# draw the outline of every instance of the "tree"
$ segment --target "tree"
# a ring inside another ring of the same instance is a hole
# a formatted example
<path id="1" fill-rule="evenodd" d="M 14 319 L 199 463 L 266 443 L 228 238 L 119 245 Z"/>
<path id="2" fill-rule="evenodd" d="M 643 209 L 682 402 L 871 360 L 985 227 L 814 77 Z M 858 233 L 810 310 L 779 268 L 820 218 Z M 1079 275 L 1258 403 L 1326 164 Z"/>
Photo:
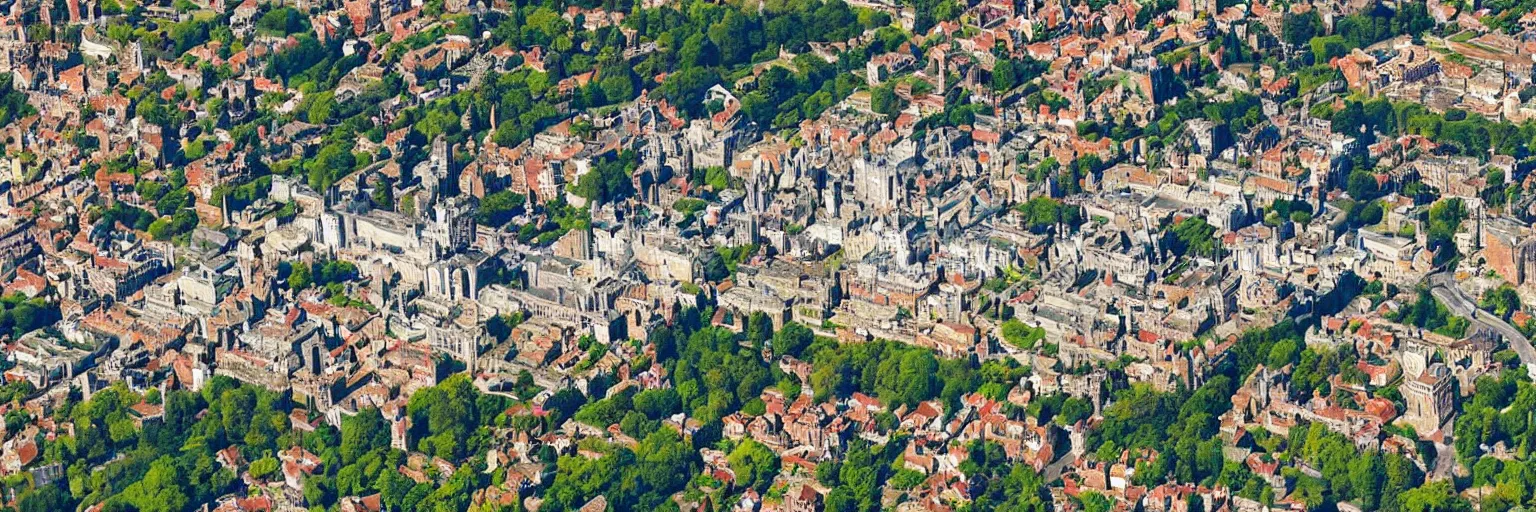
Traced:
<path id="1" fill-rule="evenodd" d="M 684 41 L 679 52 L 679 72 L 687 72 L 691 71 L 700 72 L 705 68 L 715 65 L 717 60 L 716 47 L 702 34 L 695 33 Z"/>
<path id="2" fill-rule="evenodd" d="M 337 260 L 328 260 L 322 263 L 317 263 L 312 266 L 311 273 L 314 284 L 322 286 L 348 281 L 357 277 L 357 268 L 353 263 Z"/>
<path id="3" fill-rule="evenodd" d="M 1294 47 L 1300 48 L 1308 45 L 1313 38 L 1321 34 L 1325 28 L 1322 20 L 1316 10 L 1310 10 L 1304 13 L 1298 14 L 1287 13 L 1284 17 L 1282 23 L 1282 40 Z"/>
<path id="4" fill-rule="evenodd" d="M 1348 177 L 1346 189 L 1350 194 L 1350 196 L 1358 201 L 1369 201 L 1379 196 L 1379 191 L 1376 178 L 1373 174 L 1361 170 L 1357 170 L 1350 173 Z"/>
<path id="5" fill-rule="evenodd" d="M 732 470 L 737 476 L 738 483 L 744 487 L 754 488 L 759 492 L 765 492 L 778 473 L 780 461 L 777 455 L 765 446 L 751 439 L 747 439 L 741 443 L 729 454 L 728 461 Z"/>
<path id="6" fill-rule="evenodd" d="M 1448 512 L 1471 511 L 1472 507 L 1466 500 L 1458 495 L 1449 480 L 1435 480 L 1413 489 L 1404 492 L 1401 497 L 1402 509 L 1406 512 Z"/>
<path id="7" fill-rule="evenodd" d="M 260 18 L 257 23 L 257 30 L 271 34 L 284 36 L 306 31 L 304 17 L 296 10 L 290 7 L 283 6 L 269 11 Z"/>
<path id="8" fill-rule="evenodd" d="M 669 417 L 682 411 L 681 399 L 676 390 L 668 388 L 643 391 L 635 394 L 632 400 L 634 410 L 643 414 L 650 419 L 658 420 Z"/>
<path id="9" fill-rule="evenodd" d="M 306 502 L 312 506 L 322 506 L 335 502 L 335 490 L 330 478 L 320 474 L 306 476 L 304 480 L 303 493 Z"/>
<path id="10" fill-rule="evenodd" d="M 1301 353 L 1301 349 L 1294 340 L 1283 340 L 1274 344 L 1269 354 L 1267 361 L 1267 367 L 1274 369 L 1279 369 L 1297 362 Z"/>
<path id="11" fill-rule="evenodd" d="M 895 93 L 894 88 L 887 85 L 883 85 L 871 89 L 871 109 L 877 113 L 888 116 L 893 116 L 899 113 L 901 106 L 899 97 Z"/>
<path id="12" fill-rule="evenodd" d="M 9 73 L 0 73 L 0 125 L 9 126 L 13 120 L 31 115 L 36 111 L 28 102 L 26 94 L 14 89 L 13 82 L 13 75 Z"/>
<path id="13" fill-rule="evenodd" d="M 1059 425 L 1069 427 L 1093 415 L 1093 404 L 1089 401 L 1085 399 L 1075 397 L 1071 397 L 1063 400 L 1060 411 L 1052 420 Z"/>
<path id="14" fill-rule="evenodd" d="M 631 178 L 634 170 L 638 168 L 638 155 L 629 149 L 619 154 L 617 158 L 605 157 L 599 160 L 592 170 L 581 176 L 577 183 L 572 189 L 573 193 L 590 201 L 608 202 L 621 199 L 634 193 Z"/>
<path id="15" fill-rule="evenodd" d="M 1521 309 L 1521 301 L 1518 294 L 1513 287 L 1506 283 L 1498 287 L 1486 291 L 1479 303 L 1480 307 L 1506 319 L 1514 312 Z"/>
<path id="16" fill-rule="evenodd" d="M 992 74 L 992 87 L 994 91 L 1001 92 L 1009 91 L 1018 85 L 1017 80 L 1014 63 L 1008 59 L 999 59 L 995 65 Z"/>
<path id="17" fill-rule="evenodd" d="M 731 65 L 746 62 L 751 56 L 751 41 L 745 16 L 732 9 L 719 21 L 709 27 L 708 32 L 709 39 L 719 51 L 722 65 Z"/>
<path id="18" fill-rule="evenodd" d="M 400 213 L 409 217 L 416 214 L 415 195 L 407 195 L 399 199 L 399 211 Z"/>
<path id="19" fill-rule="evenodd" d="M 404 502 L 407 495 L 412 489 L 412 480 L 395 471 L 380 471 L 373 488 L 380 493 L 381 499 L 391 509 L 404 509 Z"/>
<path id="20" fill-rule="evenodd" d="M 901 358 L 899 374 L 901 382 L 905 383 L 902 393 L 902 400 L 908 403 L 916 403 L 927 399 L 934 394 L 934 379 L 937 369 L 937 363 L 930 352 L 922 351 L 911 351 Z"/>
<path id="21" fill-rule="evenodd" d="M 1084 512 L 1108 512 L 1113 509 L 1114 502 L 1103 495 L 1096 492 L 1089 491 L 1082 493 L 1079 499 L 1082 503 Z"/>
<path id="22" fill-rule="evenodd" d="M 304 165 L 308 185 L 317 190 L 323 190 L 328 188 L 340 177 L 352 171 L 356 166 L 357 162 L 348 144 L 329 144 L 321 148 L 314 158 L 308 161 Z"/>
<path id="23" fill-rule="evenodd" d="M 1493 485 L 1497 484 L 1498 475 L 1502 469 L 1503 464 L 1500 460 L 1494 457 L 1481 457 L 1474 465 L 1472 469 L 1472 484 L 1476 486 Z"/>
<path id="24" fill-rule="evenodd" d="M 1330 62 L 1333 58 L 1343 56 L 1348 53 L 1348 48 L 1343 37 L 1336 35 L 1330 36 L 1314 37 L 1310 40 L 1310 44 L 1314 57 L 1314 63 L 1325 63 Z"/>
<path id="25" fill-rule="evenodd" d="M 1003 322 L 1001 326 L 1001 334 L 1008 343 L 1022 350 L 1032 349 L 1044 337 L 1045 333 L 1044 328 L 1032 327 L 1016 319 L 1010 319 Z"/>
<path id="26" fill-rule="evenodd" d="M 185 508 L 189 500 L 181 486 L 182 479 L 179 475 L 179 471 L 173 459 L 168 456 L 161 456 L 152 463 L 141 481 L 129 485 L 123 492 L 122 498 L 140 511 L 149 512 L 179 512 Z"/>
<path id="27" fill-rule="evenodd" d="M 289 274 L 287 278 L 287 283 L 289 288 L 296 291 L 306 289 L 313 283 L 310 270 L 309 265 L 301 262 L 296 262 L 291 265 Z"/>
<path id="28" fill-rule="evenodd" d="M 475 214 L 475 219 L 478 224 L 493 227 L 500 227 L 505 225 L 524 207 L 526 200 L 525 196 L 506 190 L 486 194 Z"/>
<path id="29" fill-rule="evenodd" d="M 37 489 L 33 491 L 22 494 L 17 503 L 17 510 L 33 511 L 52 510 L 58 511 L 67 510 L 75 510 L 77 505 L 76 501 L 67 489 L 62 488 L 60 484 L 52 484 Z"/>
<path id="30" fill-rule="evenodd" d="M 640 443 L 636 452 L 640 464 L 637 468 L 641 482 L 659 491 L 664 495 L 680 489 L 685 485 L 697 462 L 698 454 L 674 429 L 661 428 L 646 436 Z"/>
<path id="31" fill-rule="evenodd" d="M 554 424 L 558 424 L 573 416 L 581 406 L 586 403 L 586 397 L 580 391 L 573 388 L 564 388 L 556 392 L 545 401 L 544 407 Z"/>
<path id="32" fill-rule="evenodd" d="M 1020 205 L 1016 208 L 1024 215 L 1025 225 L 1034 231 L 1040 231 L 1060 223 L 1066 224 L 1074 227 L 1082 223 L 1081 209 L 1075 205 L 1065 204 L 1058 200 L 1044 196 L 1038 196 Z"/>
<path id="33" fill-rule="evenodd" d="M 1330 122 L 1330 127 L 1333 132 L 1358 137 L 1364 135 L 1361 128 L 1368 124 L 1365 111 L 1361 104 L 1357 102 L 1350 101 L 1345 103 L 1344 107 L 1333 113 Z"/>
<path id="34" fill-rule="evenodd" d="M 731 273 L 727 267 L 723 259 L 719 253 L 712 251 L 708 251 L 702 256 L 703 260 L 701 265 L 703 273 L 703 277 L 707 280 L 713 282 L 717 282 L 729 277 Z"/>
<path id="35" fill-rule="evenodd" d="M 1454 241 L 1454 237 L 1467 213 L 1460 198 L 1447 198 L 1436 202 L 1431 207 L 1428 213 L 1428 228 L 1426 233 L 1428 241 L 1428 248 L 1436 253 L 1436 264 L 1442 264 L 1458 256 L 1458 250 Z"/>
<path id="36" fill-rule="evenodd" d="M 772 349 L 775 354 L 796 357 L 800 357 L 803 351 L 811 345 L 815 337 L 813 332 L 808 328 L 796 322 L 790 322 L 773 335 Z"/>
<path id="37" fill-rule="evenodd" d="M 1220 251 L 1220 246 L 1215 237 L 1216 228 L 1207 223 L 1202 217 L 1190 217 L 1179 221 L 1173 225 L 1171 230 L 1173 237 L 1171 247 L 1174 253 L 1180 255 L 1191 255 L 1209 257 L 1217 256 Z"/>
<path id="38" fill-rule="evenodd" d="M 459 460 L 470 450 L 473 439 L 471 432 L 479 426 L 478 393 L 465 374 L 457 374 L 432 387 L 421 389 L 411 396 L 407 403 L 407 414 L 411 417 L 413 425 L 418 432 L 422 451 L 451 460 Z"/>
<path id="39" fill-rule="evenodd" d="M 378 409 L 370 407 L 362 410 L 355 415 L 344 417 L 340 428 L 341 436 L 340 451 L 343 464 L 351 464 L 370 451 L 387 448 L 390 442 L 389 434 L 390 428 L 384 420 Z"/>
<path id="40" fill-rule="evenodd" d="M 390 211 L 396 210 L 396 203 L 393 193 L 393 186 L 388 183 L 382 183 L 375 187 L 370 197 L 375 208 Z"/>
<path id="41" fill-rule="evenodd" d="M 605 75 L 600 84 L 604 97 L 611 103 L 627 101 L 634 96 L 634 82 L 633 78 L 627 69 L 619 68 L 614 68 L 615 70 Z"/>
<path id="42" fill-rule="evenodd" d="M 1440 334 L 1457 338 L 1463 336 L 1470 323 L 1467 319 L 1452 315 L 1448 308 L 1438 302 L 1426 288 L 1421 288 L 1417 294 L 1417 298 L 1414 302 L 1407 304 L 1395 313 L 1395 317 L 1398 321 L 1433 331 Z"/>
<path id="43" fill-rule="evenodd" d="M 60 319 L 60 311 L 57 304 L 51 304 L 42 298 L 27 299 L 24 295 L 17 293 L 0 298 L 0 334 L 7 333 L 14 338 L 18 338 L 23 335 L 38 329 L 52 325 Z"/>
<path id="44" fill-rule="evenodd" d="M 756 344 L 760 344 L 769 340 L 774 335 L 772 321 L 764 312 L 756 311 L 750 314 L 747 321 L 746 330 L 746 339 Z"/>

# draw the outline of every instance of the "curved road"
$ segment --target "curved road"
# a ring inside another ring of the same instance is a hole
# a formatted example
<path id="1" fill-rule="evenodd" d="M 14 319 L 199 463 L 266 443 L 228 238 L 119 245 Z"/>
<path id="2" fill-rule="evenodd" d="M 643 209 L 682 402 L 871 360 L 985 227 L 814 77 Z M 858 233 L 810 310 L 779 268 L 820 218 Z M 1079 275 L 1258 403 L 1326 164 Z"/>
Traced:
<path id="1" fill-rule="evenodd" d="M 1468 297 L 1459 286 L 1450 272 L 1441 272 L 1427 277 L 1432 295 L 1456 314 L 1465 318 L 1502 336 L 1517 353 L 1529 374 L 1536 379 L 1536 347 L 1517 329 L 1502 319 L 1479 309 L 1475 301 Z"/>
<path id="2" fill-rule="evenodd" d="M 1511 348 L 1515 350 L 1530 376 L 1536 379 L 1536 350 L 1528 339 L 1518 329 L 1496 316 L 1479 309 L 1475 301 L 1460 288 L 1451 272 L 1441 272 L 1428 276 L 1428 281 L 1432 295 L 1454 313 L 1498 334 L 1506 340 Z M 1450 477 L 1456 465 L 1455 461 L 1456 453 L 1453 444 L 1435 442 L 1436 457 L 1435 465 L 1430 474 L 1434 478 L 1441 479 Z"/>

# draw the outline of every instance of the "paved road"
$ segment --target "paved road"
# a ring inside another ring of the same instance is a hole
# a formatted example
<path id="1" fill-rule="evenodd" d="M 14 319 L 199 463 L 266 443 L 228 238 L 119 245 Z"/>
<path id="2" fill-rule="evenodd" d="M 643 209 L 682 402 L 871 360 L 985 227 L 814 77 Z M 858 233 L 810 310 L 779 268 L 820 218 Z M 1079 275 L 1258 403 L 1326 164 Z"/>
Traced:
<path id="1" fill-rule="evenodd" d="M 1435 464 L 1430 473 L 1430 478 L 1435 480 L 1446 479 L 1452 477 L 1452 472 L 1456 465 L 1456 453 L 1453 445 L 1436 442 L 1434 446 L 1436 453 Z"/>
<path id="2" fill-rule="evenodd" d="M 1465 318 L 1502 336 L 1517 353 L 1530 375 L 1536 379 L 1536 348 L 1518 329 L 1496 316 L 1479 309 L 1474 301 L 1459 286 L 1450 272 L 1441 272 L 1428 277 L 1432 295 L 1438 300 L 1443 303 L 1454 313 Z"/>
<path id="3" fill-rule="evenodd" d="M 1067 465 L 1076 460 L 1077 457 L 1071 454 L 1070 449 L 1068 452 L 1046 467 L 1043 473 L 1046 482 L 1052 482 L 1059 478 Z"/>

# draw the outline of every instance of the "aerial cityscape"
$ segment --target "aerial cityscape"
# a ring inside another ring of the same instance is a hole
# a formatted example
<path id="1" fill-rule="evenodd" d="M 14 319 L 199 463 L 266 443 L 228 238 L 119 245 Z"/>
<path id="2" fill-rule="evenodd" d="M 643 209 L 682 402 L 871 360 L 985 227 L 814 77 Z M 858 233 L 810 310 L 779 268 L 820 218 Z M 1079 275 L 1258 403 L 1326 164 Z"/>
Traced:
<path id="1" fill-rule="evenodd" d="M 0 0 L 0 510 L 131 512 L 1082 511 L 1086 512 L 1457 511 L 1536 508 L 1536 0 Z"/>

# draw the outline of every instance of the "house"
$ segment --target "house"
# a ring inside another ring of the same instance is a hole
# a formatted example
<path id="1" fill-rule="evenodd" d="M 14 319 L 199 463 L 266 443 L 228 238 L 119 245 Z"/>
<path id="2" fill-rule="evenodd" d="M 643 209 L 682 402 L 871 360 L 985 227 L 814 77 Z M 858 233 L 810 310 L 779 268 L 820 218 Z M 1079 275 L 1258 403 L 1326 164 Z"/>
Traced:
<path id="1" fill-rule="evenodd" d="M 383 506 L 380 494 L 376 493 L 370 496 L 362 497 L 351 496 L 340 498 L 338 504 L 340 512 L 382 512 Z"/>
<path id="2" fill-rule="evenodd" d="M 817 512 L 821 510 L 822 496 L 817 490 L 809 485 L 802 484 L 798 490 L 787 492 L 784 497 L 783 508 L 784 512 Z"/>

